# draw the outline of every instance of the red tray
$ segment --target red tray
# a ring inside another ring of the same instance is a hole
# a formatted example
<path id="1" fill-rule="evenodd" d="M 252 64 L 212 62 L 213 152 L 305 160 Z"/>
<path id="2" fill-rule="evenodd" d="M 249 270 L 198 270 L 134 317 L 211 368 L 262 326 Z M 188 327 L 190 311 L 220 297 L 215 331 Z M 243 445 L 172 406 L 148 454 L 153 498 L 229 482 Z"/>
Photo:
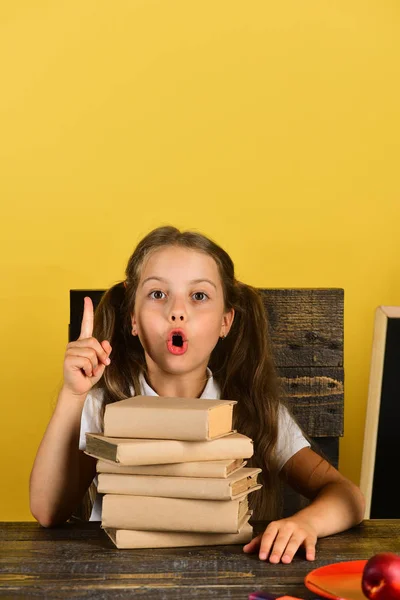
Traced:
<path id="1" fill-rule="evenodd" d="M 322 597 L 337 600 L 366 600 L 366 596 L 362 592 L 361 584 L 363 569 L 368 560 L 356 560 L 354 561 L 340 562 L 324 566 L 314 570 L 307 574 L 304 581 L 306 588 Z"/>

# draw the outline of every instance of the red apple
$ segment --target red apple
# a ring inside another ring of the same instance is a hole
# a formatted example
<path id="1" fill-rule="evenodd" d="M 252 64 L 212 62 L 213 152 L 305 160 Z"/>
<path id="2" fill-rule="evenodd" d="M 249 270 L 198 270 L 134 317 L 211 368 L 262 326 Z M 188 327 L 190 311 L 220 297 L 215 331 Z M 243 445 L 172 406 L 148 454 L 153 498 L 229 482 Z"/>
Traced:
<path id="1" fill-rule="evenodd" d="M 382 552 L 371 557 L 367 562 L 363 570 L 362 577 L 362 590 L 365 596 L 371 600 L 400 600 L 400 556 L 391 552 Z"/>

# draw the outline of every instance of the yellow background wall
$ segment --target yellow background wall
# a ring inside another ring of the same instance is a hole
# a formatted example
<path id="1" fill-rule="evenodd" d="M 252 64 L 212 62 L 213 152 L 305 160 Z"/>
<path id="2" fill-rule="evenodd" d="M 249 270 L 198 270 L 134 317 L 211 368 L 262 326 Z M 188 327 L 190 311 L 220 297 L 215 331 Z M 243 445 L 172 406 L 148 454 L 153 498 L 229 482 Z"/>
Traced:
<path id="1" fill-rule="evenodd" d="M 169 223 L 202 231 L 225 247 L 236 263 L 238 278 L 258 287 L 343 287 L 345 291 L 345 434 L 340 447 L 342 472 L 359 483 L 374 312 L 378 304 L 400 304 L 399 180 L 400 100 L 400 6 L 397 0 L 338 0 L 235 1 L 139 0 L 108 2 L 104 0 L 17 2 L 5 0 L 0 7 L 0 66 L 1 330 L 2 434 L 0 438 L 0 464 L 2 485 L 0 520 L 29 520 L 28 481 L 34 455 L 52 411 L 61 381 L 69 315 L 69 288 L 105 288 L 123 277 L 125 264 L 137 241 L 154 226 Z"/>

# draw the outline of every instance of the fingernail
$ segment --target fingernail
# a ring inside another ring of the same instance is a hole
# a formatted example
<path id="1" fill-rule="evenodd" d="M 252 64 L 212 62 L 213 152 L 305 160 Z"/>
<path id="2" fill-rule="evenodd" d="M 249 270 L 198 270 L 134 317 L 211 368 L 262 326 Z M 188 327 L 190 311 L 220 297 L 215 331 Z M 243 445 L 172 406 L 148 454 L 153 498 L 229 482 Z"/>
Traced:
<path id="1" fill-rule="evenodd" d="M 108 357 L 105 362 L 106 365 L 109 365 L 111 361 Z"/>
<path id="2" fill-rule="evenodd" d="M 261 552 L 259 555 L 259 557 L 261 560 L 265 560 L 267 556 L 267 555 L 265 552 Z"/>
<path id="3" fill-rule="evenodd" d="M 270 562 L 276 564 L 277 562 L 278 564 L 280 559 L 279 555 L 275 554 L 272 554 L 270 557 Z"/>

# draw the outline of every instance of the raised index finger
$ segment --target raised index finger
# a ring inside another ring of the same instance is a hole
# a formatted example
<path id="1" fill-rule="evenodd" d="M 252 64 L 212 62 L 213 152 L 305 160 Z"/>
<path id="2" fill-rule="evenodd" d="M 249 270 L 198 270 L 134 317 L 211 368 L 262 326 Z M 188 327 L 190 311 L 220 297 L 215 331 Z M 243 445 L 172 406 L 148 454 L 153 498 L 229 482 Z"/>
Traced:
<path id="1" fill-rule="evenodd" d="M 93 305 L 92 301 L 90 297 L 84 297 L 84 308 L 80 335 L 78 339 L 86 339 L 92 337 L 93 332 L 94 312 Z"/>

